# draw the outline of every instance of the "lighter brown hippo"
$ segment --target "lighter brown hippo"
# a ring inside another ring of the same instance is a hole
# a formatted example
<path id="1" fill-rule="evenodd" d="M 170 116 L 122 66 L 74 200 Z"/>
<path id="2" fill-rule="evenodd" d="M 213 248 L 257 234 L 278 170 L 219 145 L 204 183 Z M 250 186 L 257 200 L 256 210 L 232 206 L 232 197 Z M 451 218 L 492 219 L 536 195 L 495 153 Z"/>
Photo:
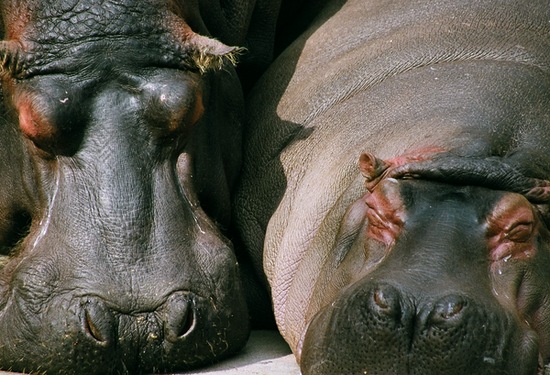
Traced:
<path id="1" fill-rule="evenodd" d="M 531 375 L 543 373 L 550 362 L 550 236 L 547 228 L 550 181 L 550 4 L 546 1 L 503 1 L 427 0 L 403 1 L 350 0 L 325 2 L 308 29 L 280 55 L 249 95 L 245 160 L 235 211 L 241 236 L 259 275 L 264 273 L 279 329 L 293 351 L 304 374 L 518 374 Z"/>

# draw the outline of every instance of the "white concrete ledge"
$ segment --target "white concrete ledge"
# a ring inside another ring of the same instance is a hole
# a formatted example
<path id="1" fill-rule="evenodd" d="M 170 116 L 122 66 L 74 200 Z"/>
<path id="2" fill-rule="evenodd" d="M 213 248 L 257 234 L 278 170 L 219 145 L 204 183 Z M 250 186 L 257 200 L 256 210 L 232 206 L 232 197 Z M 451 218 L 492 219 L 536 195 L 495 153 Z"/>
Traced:
<path id="1" fill-rule="evenodd" d="M 277 331 L 252 331 L 250 339 L 245 347 L 240 353 L 233 357 L 209 367 L 187 373 L 185 374 L 237 375 L 300 375 L 300 371 L 295 359 L 288 346 Z M 0 371 L 0 375 L 16 375 L 16 373 Z"/>
<path id="2" fill-rule="evenodd" d="M 250 339 L 244 349 L 234 357 L 206 368 L 192 372 L 189 374 L 234 375 L 300 375 L 300 371 L 294 357 L 286 343 L 278 333 L 274 331 L 253 331 L 251 335 Z"/>

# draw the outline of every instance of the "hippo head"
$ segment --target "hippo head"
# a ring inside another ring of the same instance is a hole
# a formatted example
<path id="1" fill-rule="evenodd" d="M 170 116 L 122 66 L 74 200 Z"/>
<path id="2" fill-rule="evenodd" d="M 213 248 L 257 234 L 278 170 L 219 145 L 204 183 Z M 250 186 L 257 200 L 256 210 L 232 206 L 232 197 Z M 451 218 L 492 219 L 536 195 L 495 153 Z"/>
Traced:
<path id="1" fill-rule="evenodd" d="M 181 15 L 191 13 L 167 1 L 7 1 L 2 2 L 4 41 L 0 43 L 2 94 L 0 121 L 0 339 L 0 368 L 18 371 L 36 371 L 52 373 L 134 373 L 183 370 L 227 356 L 242 348 L 248 336 L 248 316 L 232 246 L 224 234 L 229 225 L 229 196 L 240 164 L 241 90 L 230 62 L 236 50 L 192 31 Z M 200 29 L 197 17 L 190 17 Z"/>
<path id="2" fill-rule="evenodd" d="M 511 177 L 510 170 L 504 167 L 492 177 L 490 173 L 483 173 L 483 183 L 473 184 L 482 180 L 480 172 L 489 172 L 492 161 L 442 159 L 427 166 L 421 163 L 399 166 L 363 154 L 361 165 L 369 192 L 349 210 L 346 219 L 361 222 L 356 228 L 359 237 L 348 248 L 325 291 L 324 306 L 311 319 L 301 346 L 301 365 L 303 374 L 516 374 L 533 375 L 539 373 L 550 358 L 550 235 L 542 211 L 528 197 L 541 202 L 548 198 L 548 182 L 525 178 L 522 183 Z M 514 183 L 505 184 L 504 174 Z M 505 190 L 490 189 L 491 184 Z M 531 182 L 531 189 L 521 190 Z"/>

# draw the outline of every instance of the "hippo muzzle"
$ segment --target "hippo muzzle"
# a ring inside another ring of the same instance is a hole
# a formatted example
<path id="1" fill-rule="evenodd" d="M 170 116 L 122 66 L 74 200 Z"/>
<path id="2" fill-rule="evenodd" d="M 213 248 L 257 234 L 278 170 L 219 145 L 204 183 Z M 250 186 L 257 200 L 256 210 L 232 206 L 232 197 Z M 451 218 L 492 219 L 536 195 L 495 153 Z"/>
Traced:
<path id="1" fill-rule="evenodd" d="M 305 374 L 514 374 L 536 374 L 538 358 L 538 340 L 535 333 L 510 312 L 506 312 L 496 301 L 492 303 L 456 293 L 433 297 L 427 300 L 425 294 L 421 300 L 418 293 L 412 294 L 386 282 L 362 280 L 348 290 L 335 302 L 316 316 L 309 325 L 302 352 L 302 369 Z"/>
<path id="2" fill-rule="evenodd" d="M 212 362 L 231 350 L 230 346 L 238 336 L 243 341 L 242 323 L 229 313 L 230 307 L 187 291 L 176 291 L 167 296 L 161 304 L 148 311 L 123 311 L 111 302 L 96 296 L 85 296 L 63 295 L 53 299 L 40 311 L 32 310 L 36 307 L 22 297 L 14 296 L 9 308 L 3 311 L 2 332 L 14 332 L 4 340 L 1 362 L 7 368 L 24 370 L 30 368 L 47 369 L 48 373 L 148 373 L 164 372 L 191 368 L 201 364 Z M 32 340 L 43 345 L 30 344 Z"/>

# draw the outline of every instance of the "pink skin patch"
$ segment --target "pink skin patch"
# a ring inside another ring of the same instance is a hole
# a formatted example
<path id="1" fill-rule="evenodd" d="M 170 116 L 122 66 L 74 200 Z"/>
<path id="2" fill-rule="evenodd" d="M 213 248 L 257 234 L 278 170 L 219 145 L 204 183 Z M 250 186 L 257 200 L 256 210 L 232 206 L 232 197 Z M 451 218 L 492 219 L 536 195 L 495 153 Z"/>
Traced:
<path id="1" fill-rule="evenodd" d="M 399 156 L 388 160 L 382 160 L 369 153 L 364 153 L 360 156 L 359 163 L 359 168 L 366 180 L 365 185 L 369 191 L 373 191 L 377 184 L 389 175 L 394 169 L 412 162 L 425 161 L 436 155 L 445 151 L 443 148 L 437 147 L 427 147 L 418 149 L 410 150 Z"/>
<path id="2" fill-rule="evenodd" d="M 54 136 L 55 131 L 53 126 L 36 110 L 31 98 L 25 96 L 18 101 L 17 105 L 19 113 L 19 123 L 21 131 L 30 139 L 39 143 Z"/>
<path id="3" fill-rule="evenodd" d="M 531 257 L 535 254 L 536 248 L 535 238 L 540 227 L 540 223 L 536 215 L 532 206 L 527 199 L 518 194 L 510 193 L 504 196 L 497 204 L 490 215 L 487 219 L 487 236 L 490 253 L 490 259 L 493 261 L 513 259 L 526 259 Z"/>
<path id="4" fill-rule="evenodd" d="M 5 40 L 16 40 L 21 37 L 24 33 L 25 29 L 30 21 L 32 17 L 32 13 L 28 6 L 26 6 L 20 3 L 14 2 L 12 6 L 9 2 L 5 7 L 5 11 L 6 19 L 4 19 L 5 25 L 9 25 L 6 31 Z"/>
<path id="5" fill-rule="evenodd" d="M 368 228 L 367 235 L 389 247 L 394 244 L 402 228 L 405 221 L 405 210 L 400 195 L 399 186 L 397 180 L 389 179 L 383 182 L 370 192 L 365 195 L 365 202 L 368 207 L 366 215 L 368 219 Z"/>
<path id="6" fill-rule="evenodd" d="M 402 166 L 408 163 L 427 160 L 435 155 L 445 151 L 444 149 L 437 147 L 431 147 L 407 151 L 406 153 L 388 160 L 382 160 L 369 153 L 364 153 L 360 156 L 359 163 L 360 170 L 366 180 L 365 184 L 369 192 L 365 196 L 365 201 L 368 207 L 367 213 L 368 223 L 368 236 L 384 244 L 389 247 L 394 244 L 403 226 L 405 219 L 405 210 L 400 195 L 398 183 L 395 179 L 387 178 L 395 168 Z"/>

